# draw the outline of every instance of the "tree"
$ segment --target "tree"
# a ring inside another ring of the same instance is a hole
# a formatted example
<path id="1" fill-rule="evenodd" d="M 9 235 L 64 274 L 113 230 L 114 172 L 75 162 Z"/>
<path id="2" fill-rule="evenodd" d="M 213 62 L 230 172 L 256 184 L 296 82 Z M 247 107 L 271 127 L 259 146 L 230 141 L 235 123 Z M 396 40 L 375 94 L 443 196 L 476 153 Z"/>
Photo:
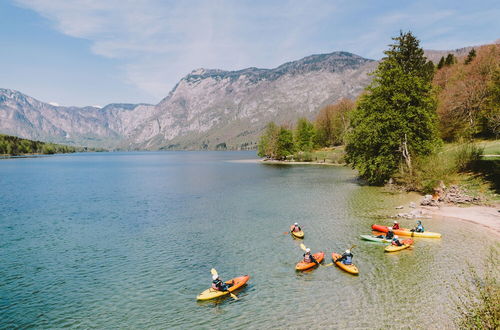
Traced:
<path id="1" fill-rule="evenodd" d="M 464 64 L 466 65 L 472 62 L 472 61 L 476 56 L 476 52 L 474 48 L 468 53 L 468 55 L 466 59 L 465 58 Z"/>
<path id="2" fill-rule="evenodd" d="M 445 64 L 445 60 L 444 56 L 442 56 L 437 66 L 438 70 L 439 69 L 443 68 Z"/>
<path id="3" fill-rule="evenodd" d="M 276 158 L 279 159 L 284 159 L 288 156 L 293 154 L 295 151 L 295 147 L 293 138 L 293 134 L 291 130 L 283 126 L 281 126 L 279 132 L 277 144 L 277 153 Z"/>
<path id="4" fill-rule="evenodd" d="M 328 147 L 336 145 L 344 144 L 345 133 L 349 127 L 349 115 L 356 105 L 351 99 L 343 98 L 335 104 L 326 106 L 320 110 L 315 122 L 316 128 L 316 140 L 317 144 L 324 147 Z"/>
<path id="5" fill-rule="evenodd" d="M 258 155 L 261 157 L 266 157 L 272 159 L 276 159 L 278 151 L 278 139 L 280 131 L 279 127 L 273 122 L 270 122 L 266 127 L 264 134 L 260 138 L 258 146 Z"/>
<path id="6" fill-rule="evenodd" d="M 407 172 L 412 176 L 413 160 L 417 157 L 431 154 L 439 143 L 436 126 L 436 105 L 431 93 L 431 80 L 423 50 L 411 32 L 402 33 L 393 39 L 396 43 L 390 46 L 375 72 L 373 81 L 366 89 L 366 93 L 361 96 L 357 107 L 353 112 L 351 122 L 351 131 L 347 134 L 346 157 L 348 162 L 359 171 L 360 176 L 372 184 L 380 184 L 391 178 L 398 169 Z"/>
<path id="7" fill-rule="evenodd" d="M 456 63 L 456 59 L 453 54 L 449 53 L 446 58 L 445 60 L 445 64 L 446 66 L 450 66 Z"/>
<path id="8" fill-rule="evenodd" d="M 295 144 L 298 150 L 303 151 L 310 151 L 314 148 L 315 134 L 315 129 L 312 123 L 305 118 L 299 118 L 297 125 L 295 136 Z"/>
<path id="9" fill-rule="evenodd" d="M 462 138 L 468 139 L 478 136 L 496 136 L 496 123 L 498 117 L 500 97 L 494 97 L 500 93 L 500 80 L 499 76 L 500 64 L 500 46 L 496 45 L 479 47 L 474 61 L 468 64 L 458 63 L 444 72 L 440 71 L 434 80 L 438 98 L 438 109 L 441 137 L 446 140 L 451 141 L 458 140 Z"/>

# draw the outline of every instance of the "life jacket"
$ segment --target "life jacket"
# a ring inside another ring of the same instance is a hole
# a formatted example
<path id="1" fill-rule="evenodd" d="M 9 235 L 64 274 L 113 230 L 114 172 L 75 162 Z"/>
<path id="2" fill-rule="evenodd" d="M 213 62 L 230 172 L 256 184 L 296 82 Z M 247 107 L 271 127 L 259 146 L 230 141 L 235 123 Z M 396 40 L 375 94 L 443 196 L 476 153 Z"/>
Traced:
<path id="1" fill-rule="evenodd" d="M 212 283 L 212 289 L 220 291 L 221 290 L 221 286 L 222 282 L 221 280 L 214 280 Z"/>
<path id="2" fill-rule="evenodd" d="M 399 224 L 395 224 L 391 227 L 393 227 L 393 229 L 399 229 L 399 227 L 400 229 Z"/>
<path id="3" fill-rule="evenodd" d="M 352 255 L 350 254 L 348 255 L 346 255 L 343 261 L 344 264 L 347 265 L 351 265 L 352 263 Z"/>
<path id="4" fill-rule="evenodd" d="M 394 232 L 390 231 L 388 231 L 386 235 L 386 239 L 392 239 L 394 236 Z"/>
<path id="5" fill-rule="evenodd" d="M 420 223 L 416 228 L 416 232 L 424 232 L 424 228 Z"/>
<path id="6" fill-rule="evenodd" d="M 397 246 L 402 246 L 403 244 L 398 240 L 393 240 L 391 244 Z"/>
<path id="7" fill-rule="evenodd" d="M 311 254 L 306 254 L 308 253 L 304 254 L 304 262 L 309 263 L 313 262 L 312 261 Z"/>
<path id="8" fill-rule="evenodd" d="M 293 231 L 294 232 L 299 232 L 301 230 L 299 226 L 294 226 Z"/>

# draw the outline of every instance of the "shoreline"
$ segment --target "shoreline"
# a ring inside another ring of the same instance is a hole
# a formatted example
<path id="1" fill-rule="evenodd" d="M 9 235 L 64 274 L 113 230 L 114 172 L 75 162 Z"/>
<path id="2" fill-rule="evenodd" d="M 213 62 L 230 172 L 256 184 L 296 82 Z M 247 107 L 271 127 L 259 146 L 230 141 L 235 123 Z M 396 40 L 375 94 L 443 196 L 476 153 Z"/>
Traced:
<path id="1" fill-rule="evenodd" d="M 458 206 L 451 204 L 438 206 L 419 206 L 419 209 L 423 210 L 425 214 L 447 218 L 456 219 L 476 224 L 486 228 L 500 237 L 500 205 L 491 206 L 471 205 Z"/>
<path id="2" fill-rule="evenodd" d="M 291 165 L 313 165 L 334 166 L 345 166 L 346 164 L 329 163 L 325 162 L 316 162 L 310 161 L 312 162 L 294 161 L 290 161 L 270 160 L 261 159 L 256 161 L 260 162 L 259 163 L 266 164 L 270 164 Z"/>

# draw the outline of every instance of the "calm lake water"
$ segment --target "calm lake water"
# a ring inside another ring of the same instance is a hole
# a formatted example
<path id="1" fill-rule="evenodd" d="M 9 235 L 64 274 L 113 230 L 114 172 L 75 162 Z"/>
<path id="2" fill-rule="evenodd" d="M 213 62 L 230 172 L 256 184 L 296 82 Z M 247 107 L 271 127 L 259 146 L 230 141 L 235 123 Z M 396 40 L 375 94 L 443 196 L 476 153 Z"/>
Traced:
<path id="1" fill-rule="evenodd" d="M 359 185 L 351 169 L 340 167 L 263 165 L 257 163 L 232 161 L 256 158 L 253 152 L 184 152 L 138 153 L 83 154 L 0 160 L 0 328 L 20 327 L 49 328 L 71 327 L 94 328 L 303 328 L 316 327 L 386 328 L 452 328 L 451 286 L 465 267 L 465 259 L 478 263 L 496 240 L 486 229 L 464 222 L 442 219 L 424 220 L 426 229 L 443 233 L 442 240 L 416 239 L 415 249 L 385 255 L 382 245 L 359 240 L 359 234 L 370 233 L 371 223 L 390 223 L 382 216 L 396 213 L 395 206 L 409 203 L 408 195 L 390 195 L 376 188 Z M 340 252 L 354 244 L 354 261 L 362 273 L 355 278 L 335 267 L 321 267 L 309 273 L 295 273 L 294 266 L 302 256 L 299 243 L 283 233 L 296 220 L 301 223 L 306 233 L 304 243 L 314 251 L 325 250 L 328 263 L 332 251 Z M 224 279 L 250 274 L 249 286 L 238 292 L 239 302 L 229 298 L 214 302 L 197 303 L 194 297 L 210 285 L 212 267 L 216 268 Z M 405 220 L 403 226 L 411 226 L 415 221 Z"/>

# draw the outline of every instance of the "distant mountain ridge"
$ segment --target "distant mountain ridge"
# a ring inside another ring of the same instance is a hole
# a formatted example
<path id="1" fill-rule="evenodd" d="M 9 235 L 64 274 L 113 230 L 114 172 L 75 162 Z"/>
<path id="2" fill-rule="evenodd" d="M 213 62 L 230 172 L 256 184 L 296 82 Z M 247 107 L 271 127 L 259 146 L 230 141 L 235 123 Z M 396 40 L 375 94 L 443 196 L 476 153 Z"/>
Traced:
<path id="1" fill-rule="evenodd" d="M 376 62 L 347 52 L 334 52 L 329 54 L 312 55 L 299 60 L 285 63 L 273 69 L 248 68 L 235 71 L 227 71 L 216 69 L 197 69 L 182 78 L 166 97 L 156 105 L 142 104 L 109 104 L 102 108 L 94 107 L 67 107 L 50 105 L 13 90 L 0 89 L 0 132 L 30 139 L 84 146 L 129 149 L 215 149 L 219 148 L 240 149 L 255 147 L 259 135 L 268 121 L 273 120 L 280 123 L 291 123 L 301 116 L 312 117 L 322 106 L 344 97 L 355 98 L 371 80 L 366 74 L 373 70 Z"/>

